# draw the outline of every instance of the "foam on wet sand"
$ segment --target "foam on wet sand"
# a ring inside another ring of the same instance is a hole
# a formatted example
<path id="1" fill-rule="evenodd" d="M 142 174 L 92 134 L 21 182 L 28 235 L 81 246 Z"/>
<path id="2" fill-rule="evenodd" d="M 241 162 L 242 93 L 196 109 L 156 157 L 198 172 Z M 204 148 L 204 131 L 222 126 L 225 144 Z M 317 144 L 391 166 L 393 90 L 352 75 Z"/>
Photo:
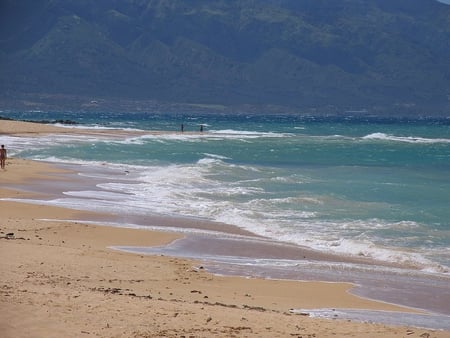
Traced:
<path id="1" fill-rule="evenodd" d="M 4 337 L 49 337 L 95 335 L 106 337 L 154 337 L 187 336 L 206 337 L 214 335 L 219 337 L 240 336 L 268 337 L 307 336 L 327 337 L 331 336 L 408 337 L 448 337 L 450 332 L 399 326 L 391 326 L 343 320 L 314 318 L 305 315 L 312 309 L 365 309 L 412 313 L 419 312 L 412 309 L 369 300 L 352 295 L 348 292 L 353 285 L 346 283 L 307 282 L 272 280 L 252 278 L 216 276 L 206 271 L 200 261 L 162 255 L 133 254 L 112 249 L 112 247 L 140 247 L 163 246 L 184 237 L 182 233 L 113 227 L 92 224 L 83 220 L 94 220 L 100 223 L 110 217 L 54 207 L 1 200 L 0 250 L 2 279 L 0 297 L 0 329 Z M 0 173 L 1 187 L 0 198 L 22 199 L 31 193 L 13 187 L 22 187 L 50 176 L 54 182 L 66 179 L 58 169 L 43 163 L 13 158 L 7 160 L 7 170 Z M 300 314 L 290 309 L 302 309 Z"/>

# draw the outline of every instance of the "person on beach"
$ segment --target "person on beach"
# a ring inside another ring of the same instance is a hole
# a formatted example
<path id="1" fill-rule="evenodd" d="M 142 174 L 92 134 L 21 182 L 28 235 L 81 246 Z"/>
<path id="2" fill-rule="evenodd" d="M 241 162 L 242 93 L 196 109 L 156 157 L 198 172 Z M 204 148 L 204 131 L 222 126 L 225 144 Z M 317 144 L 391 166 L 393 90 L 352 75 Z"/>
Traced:
<path id="1" fill-rule="evenodd" d="M 7 152 L 5 146 L 3 145 L 1 145 L 0 154 L 0 161 L 1 169 L 5 169 L 5 164 L 7 156 Z"/>

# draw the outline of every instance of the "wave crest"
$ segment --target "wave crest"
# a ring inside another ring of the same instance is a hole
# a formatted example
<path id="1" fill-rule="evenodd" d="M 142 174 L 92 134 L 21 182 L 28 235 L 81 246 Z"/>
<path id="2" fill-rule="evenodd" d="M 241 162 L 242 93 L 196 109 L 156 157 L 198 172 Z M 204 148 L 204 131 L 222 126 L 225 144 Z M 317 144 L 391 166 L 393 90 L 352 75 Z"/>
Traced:
<path id="1" fill-rule="evenodd" d="M 368 140 L 374 140 L 393 141 L 411 143 L 424 143 L 428 144 L 435 143 L 450 143 L 450 139 L 440 138 L 435 138 L 437 139 L 419 137 L 409 136 L 397 136 L 378 132 L 376 133 L 369 134 L 361 138 Z"/>

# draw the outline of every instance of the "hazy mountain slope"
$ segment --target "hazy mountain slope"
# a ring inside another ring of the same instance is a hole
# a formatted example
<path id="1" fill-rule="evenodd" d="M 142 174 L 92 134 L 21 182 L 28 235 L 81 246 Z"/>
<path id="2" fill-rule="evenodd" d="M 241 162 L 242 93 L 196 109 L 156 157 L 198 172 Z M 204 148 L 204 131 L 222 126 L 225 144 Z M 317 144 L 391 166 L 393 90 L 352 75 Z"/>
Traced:
<path id="1" fill-rule="evenodd" d="M 111 98 L 148 99 L 169 102 L 184 102 L 233 106 L 246 104 L 259 106 L 278 105 L 302 110 L 311 108 L 341 110 L 362 108 L 384 110 L 406 107 L 416 111 L 437 110 L 450 113 L 450 7 L 432 0 L 223 0 L 3 0 L 0 5 L 0 97 L 19 98 L 27 93 Z"/>

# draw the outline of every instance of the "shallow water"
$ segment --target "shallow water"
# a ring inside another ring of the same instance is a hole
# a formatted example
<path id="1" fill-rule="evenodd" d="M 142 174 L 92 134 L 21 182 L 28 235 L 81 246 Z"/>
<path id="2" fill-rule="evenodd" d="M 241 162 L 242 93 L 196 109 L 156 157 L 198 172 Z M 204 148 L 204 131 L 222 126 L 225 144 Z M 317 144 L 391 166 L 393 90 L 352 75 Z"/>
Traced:
<path id="1" fill-rule="evenodd" d="M 95 186 L 65 191 L 64 196 L 53 201 L 57 205 L 84 207 L 101 211 L 115 210 L 118 205 L 129 214 L 154 214 L 193 217 L 232 224 L 260 235 L 313 248 L 318 250 L 346 255 L 365 256 L 383 261 L 404 263 L 428 271 L 448 274 L 450 262 L 450 119 L 401 120 L 397 119 L 317 118 L 312 117 L 252 115 L 200 115 L 174 114 L 163 115 L 143 113 L 119 114 L 115 113 L 87 114 L 34 112 L 10 115 L 17 118 L 36 119 L 71 119 L 83 124 L 78 127 L 103 128 L 132 128 L 174 131 L 183 123 L 186 131 L 198 131 L 200 123 L 206 125 L 203 133 L 176 133 L 112 139 L 89 136 L 52 135 L 35 139 L 2 136 L 2 143 L 7 143 L 11 155 L 60 163 L 70 163 L 84 166 L 81 175 L 102 181 Z M 108 171 L 95 169 L 108 167 Z"/>
<path id="2" fill-rule="evenodd" d="M 187 239 L 167 248 L 121 248 L 142 253 L 164 253 L 203 260 L 211 272 L 288 279 L 346 281 L 360 285 L 352 291 L 360 295 L 449 315 L 450 309 L 445 300 L 450 298 L 449 276 L 450 250 L 450 119 L 401 120 L 397 119 L 320 118 L 289 116 L 223 115 L 151 114 L 85 114 L 36 112 L 10 115 L 15 118 L 38 119 L 71 119 L 82 123 L 77 127 L 178 131 L 182 122 L 187 132 L 154 134 L 117 138 L 92 135 L 50 135 L 37 138 L 0 136 L 1 143 L 6 144 L 11 156 L 47 161 L 74 169 L 78 172 L 70 184 L 55 181 L 33 189 L 45 188 L 51 195 L 38 203 L 117 214 L 116 220 L 122 226 L 176 230 L 183 223 Z M 270 240 L 285 243 L 279 247 L 272 242 L 269 246 L 240 237 L 234 237 L 239 231 L 226 229 L 225 223 Z M 299 246 L 312 249 L 314 254 L 333 255 L 312 260 Z M 167 220 L 167 216 L 180 217 L 183 221 L 153 223 L 156 216 Z M 376 264 L 358 264 L 354 259 L 369 259 Z M 204 124 L 204 132 L 199 132 L 199 124 Z M 289 243 L 298 248 L 289 251 Z"/>

